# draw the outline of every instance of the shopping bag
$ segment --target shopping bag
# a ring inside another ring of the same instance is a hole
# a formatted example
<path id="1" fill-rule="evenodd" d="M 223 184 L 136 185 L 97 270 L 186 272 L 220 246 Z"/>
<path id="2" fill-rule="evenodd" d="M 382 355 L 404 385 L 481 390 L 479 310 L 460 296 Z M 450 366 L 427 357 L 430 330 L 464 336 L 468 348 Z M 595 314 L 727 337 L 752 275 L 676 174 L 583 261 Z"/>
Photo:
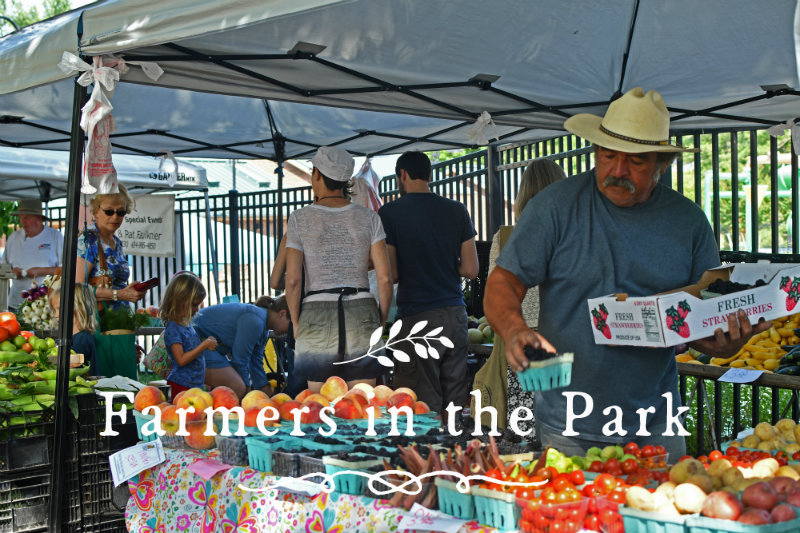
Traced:
<path id="1" fill-rule="evenodd" d="M 156 375 L 159 379 L 167 379 L 168 376 L 172 369 L 172 359 L 167 350 L 164 339 L 163 331 L 153 346 L 144 358 L 145 367 Z"/>
<path id="2" fill-rule="evenodd" d="M 136 348 L 135 347 L 135 336 L 132 332 L 119 334 L 97 333 L 95 335 L 95 342 L 97 353 L 98 372 L 100 376 L 111 377 L 119 375 L 138 380 Z"/>

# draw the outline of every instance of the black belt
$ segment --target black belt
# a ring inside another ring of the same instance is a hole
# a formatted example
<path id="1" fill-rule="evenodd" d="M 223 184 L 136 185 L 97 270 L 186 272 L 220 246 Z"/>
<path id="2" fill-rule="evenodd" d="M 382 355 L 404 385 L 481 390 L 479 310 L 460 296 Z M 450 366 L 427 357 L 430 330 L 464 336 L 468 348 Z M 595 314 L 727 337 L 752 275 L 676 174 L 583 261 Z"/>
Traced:
<path id="1" fill-rule="evenodd" d="M 369 292 L 370 288 L 338 287 L 340 288 L 325 289 L 305 292 L 305 296 L 309 296 L 319 294 L 338 294 L 339 296 L 337 303 L 338 311 L 338 354 L 344 357 L 346 349 L 346 337 L 345 320 L 343 302 L 343 297 L 353 295 L 362 292 Z"/>

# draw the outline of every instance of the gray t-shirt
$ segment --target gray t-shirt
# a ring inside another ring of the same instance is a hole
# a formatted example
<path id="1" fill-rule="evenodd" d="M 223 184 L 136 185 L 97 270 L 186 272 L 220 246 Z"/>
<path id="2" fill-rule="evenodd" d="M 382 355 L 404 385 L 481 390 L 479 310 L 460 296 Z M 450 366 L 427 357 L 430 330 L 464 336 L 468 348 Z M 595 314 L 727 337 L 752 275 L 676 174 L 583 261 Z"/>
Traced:
<path id="1" fill-rule="evenodd" d="M 286 246 L 304 252 L 305 286 L 306 292 L 340 287 L 369 288 L 368 271 L 370 247 L 385 238 L 382 222 L 376 212 L 355 204 L 338 208 L 315 205 L 310 205 L 294 212 L 289 216 L 286 240 Z M 333 294 L 320 294 L 306 297 L 303 301 L 332 301 L 339 298 Z M 344 299 L 352 299 L 372 297 L 369 292 L 362 292 Z"/>
<path id="2" fill-rule="evenodd" d="M 612 418 L 601 413 L 609 405 L 621 406 L 629 441 L 638 428 L 637 408 L 656 407 L 656 412 L 647 417 L 649 431 L 654 434 L 665 424 L 666 401 L 661 395 L 666 392 L 673 392 L 673 407 L 681 403 L 677 393 L 677 372 L 673 347 L 664 349 L 595 345 L 586 299 L 622 292 L 635 296 L 651 295 L 697 282 L 705 270 L 720 264 L 716 243 L 709 223 L 700 207 L 667 186 L 658 185 L 647 202 L 626 208 L 614 206 L 597 188 L 594 170 L 551 184 L 529 201 L 518 224 L 497 260 L 497 265 L 513 273 L 528 287 L 540 286 L 539 332 L 560 352 L 573 352 L 575 356 L 570 387 L 536 393 L 536 421 L 550 431 L 560 433 L 566 428 L 566 391 L 579 391 L 592 395 L 595 411 L 588 417 L 575 420 L 573 426 L 583 439 L 620 442 L 621 437 L 603 435 L 602 428 Z M 581 414 L 586 404 L 577 397 L 573 411 Z"/>

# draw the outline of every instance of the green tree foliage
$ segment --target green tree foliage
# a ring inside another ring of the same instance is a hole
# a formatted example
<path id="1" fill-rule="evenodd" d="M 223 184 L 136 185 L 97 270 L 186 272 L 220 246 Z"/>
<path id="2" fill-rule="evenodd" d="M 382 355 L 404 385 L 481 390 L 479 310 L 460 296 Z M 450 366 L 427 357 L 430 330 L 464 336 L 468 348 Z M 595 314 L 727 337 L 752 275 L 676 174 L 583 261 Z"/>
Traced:
<path id="1" fill-rule="evenodd" d="M 33 6 L 25 8 L 19 0 L 0 0 L 0 13 L 13 20 L 21 28 L 64 12 L 71 9 L 70 0 L 43 0 L 40 6 Z M 0 28 L 1 33 L 7 33 L 14 29 L 7 24 Z"/>

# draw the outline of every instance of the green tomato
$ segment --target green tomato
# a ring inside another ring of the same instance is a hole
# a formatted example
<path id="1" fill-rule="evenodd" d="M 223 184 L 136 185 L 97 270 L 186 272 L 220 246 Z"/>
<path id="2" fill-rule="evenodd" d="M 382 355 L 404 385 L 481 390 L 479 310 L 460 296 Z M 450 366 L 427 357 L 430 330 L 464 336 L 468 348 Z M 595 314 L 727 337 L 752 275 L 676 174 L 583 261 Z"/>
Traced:
<path id="1" fill-rule="evenodd" d="M 37 339 L 33 342 L 31 342 L 31 344 L 35 350 L 40 351 L 48 350 L 47 349 L 47 343 L 42 339 Z"/>
<path id="2" fill-rule="evenodd" d="M 28 338 L 28 342 L 33 346 L 35 347 L 35 342 L 39 340 L 39 338 L 34 335 L 33 335 Z"/>
<path id="3" fill-rule="evenodd" d="M 12 342 L 7 340 L 0 343 L 0 350 L 5 351 L 15 351 L 17 350 L 17 346 Z"/>
<path id="4" fill-rule="evenodd" d="M 56 347 L 56 343 L 54 339 L 51 337 L 49 337 L 45 339 L 46 345 L 48 348 L 52 348 Z"/>
<path id="5" fill-rule="evenodd" d="M 19 348 L 28 341 L 21 335 L 17 335 L 13 340 L 15 347 Z"/>

